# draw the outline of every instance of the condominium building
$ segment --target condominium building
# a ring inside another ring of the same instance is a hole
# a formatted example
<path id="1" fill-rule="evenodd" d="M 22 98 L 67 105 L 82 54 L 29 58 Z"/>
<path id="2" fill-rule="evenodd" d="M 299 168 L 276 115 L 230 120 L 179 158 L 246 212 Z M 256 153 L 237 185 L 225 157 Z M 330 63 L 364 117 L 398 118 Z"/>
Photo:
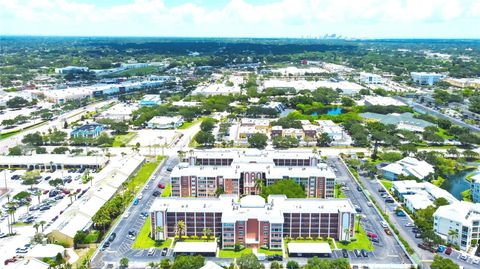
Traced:
<path id="1" fill-rule="evenodd" d="M 201 237 L 206 229 L 210 230 L 212 235 L 221 239 L 221 248 L 232 249 L 237 242 L 246 247 L 267 247 L 271 249 L 282 249 L 283 238 L 287 237 L 294 238 L 301 237 L 324 238 L 331 237 L 337 240 L 349 240 L 354 234 L 354 227 L 356 212 L 349 199 L 290 199 L 283 195 L 269 195 L 266 202 L 263 197 L 252 195 L 246 196 L 238 200 L 237 195 L 225 194 L 215 198 L 180 198 L 172 197 L 156 199 L 150 208 L 151 220 L 151 237 L 157 240 L 161 240 L 178 235 L 177 224 L 182 220 L 186 226 L 183 235 Z"/>
<path id="2" fill-rule="evenodd" d="M 471 240 L 480 240 L 480 204 L 463 201 L 444 206 L 439 207 L 434 214 L 434 224 L 433 228 L 436 233 L 444 239 L 459 246 L 463 250 L 468 250 L 471 245 Z"/>
<path id="3" fill-rule="evenodd" d="M 303 186 L 307 197 L 334 198 L 335 174 L 330 167 L 320 161 L 317 155 L 311 153 L 288 151 L 263 151 L 252 149 L 244 150 L 206 150 L 193 152 L 174 168 L 170 176 L 172 184 L 172 196 L 181 197 L 213 197 L 219 188 L 228 194 L 244 195 L 260 193 L 260 184 L 268 186 L 281 179 L 292 179 Z"/>
<path id="4" fill-rule="evenodd" d="M 471 178 L 471 197 L 473 202 L 478 203 L 480 202 L 480 173 L 478 174 L 477 174 L 472 177 Z"/>

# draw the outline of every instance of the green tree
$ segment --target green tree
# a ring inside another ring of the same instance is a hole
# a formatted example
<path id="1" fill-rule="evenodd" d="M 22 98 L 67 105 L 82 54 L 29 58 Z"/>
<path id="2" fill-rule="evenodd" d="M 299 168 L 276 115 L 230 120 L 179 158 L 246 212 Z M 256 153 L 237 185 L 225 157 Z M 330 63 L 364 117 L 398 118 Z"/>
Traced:
<path id="1" fill-rule="evenodd" d="M 122 257 L 120 260 L 120 267 L 124 268 L 128 268 L 129 264 L 129 259 L 126 257 Z"/>
<path id="2" fill-rule="evenodd" d="M 162 259 L 160 263 L 160 268 L 163 269 L 170 269 L 172 265 L 171 264 L 170 260 L 168 259 Z"/>
<path id="3" fill-rule="evenodd" d="M 6 102 L 7 107 L 12 108 L 18 108 L 27 106 L 29 104 L 28 100 L 24 99 L 25 98 L 19 97 L 18 96 L 10 99 Z"/>
<path id="4" fill-rule="evenodd" d="M 293 260 L 289 260 L 287 263 L 286 268 L 289 269 L 300 269 L 300 265 L 298 264 L 299 263 Z"/>
<path id="5" fill-rule="evenodd" d="M 330 146 L 330 145 L 332 141 L 331 137 L 326 133 L 322 132 L 317 138 L 317 146 L 322 147 L 326 147 Z"/>
<path id="6" fill-rule="evenodd" d="M 39 146 L 43 144 L 43 139 L 39 132 L 35 132 L 37 133 L 33 133 L 25 135 L 21 141 L 23 142 L 21 143 L 27 144 L 33 146 Z"/>
<path id="7" fill-rule="evenodd" d="M 252 254 L 245 254 L 241 256 L 241 257 L 237 259 L 237 264 L 239 267 L 239 269 L 259 269 L 264 268 L 263 264 L 260 263 L 258 259 L 255 255 L 251 253 Z"/>
<path id="8" fill-rule="evenodd" d="M 216 120 L 212 118 L 207 118 L 203 120 L 200 126 L 201 130 L 205 132 L 211 132 L 215 126 Z"/>
<path id="9" fill-rule="evenodd" d="M 203 131 L 199 131 L 194 137 L 194 139 L 196 142 L 204 147 L 213 146 L 214 142 L 215 144 L 215 140 L 214 136 L 211 133 Z"/>
<path id="10" fill-rule="evenodd" d="M 60 146 L 61 147 L 57 147 L 52 150 L 52 153 L 55 154 L 64 154 L 69 151 L 69 148 L 68 147 Z"/>
<path id="11" fill-rule="evenodd" d="M 36 154 L 46 154 L 47 152 L 46 148 L 44 147 L 36 147 L 35 150 Z"/>
<path id="12" fill-rule="evenodd" d="M 171 269 L 199 269 L 205 265 L 205 258 L 202 256 L 198 255 L 196 256 L 177 256 L 172 266 L 171 265 Z"/>
<path id="13" fill-rule="evenodd" d="M 283 268 L 282 264 L 278 263 L 277 261 L 273 261 L 270 265 L 270 269 L 281 269 Z"/>
<path id="14" fill-rule="evenodd" d="M 111 222 L 111 217 L 106 207 L 102 207 L 96 214 L 92 217 L 92 222 L 98 227 L 102 227 L 103 231 L 104 234 L 105 232 L 106 226 L 110 224 Z"/>
<path id="15" fill-rule="evenodd" d="M 275 183 L 265 187 L 263 187 L 261 194 L 261 196 L 265 198 L 272 194 L 283 194 L 287 196 L 289 198 L 305 198 L 306 196 L 304 188 L 293 180 L 291 179 L 283 179 L 275 182 Z"/>
<path id="16" fill-rule="evenodd" d="M 20 146 L 15 146 L 10 148 L 9 147 L 9 151 L 8 155 L 13 156 L 18 156 L 23 155 L 23 148 Z"/>
<path id="17" fill-rule="evenodd" d="M 435 255 L 432 263 L 430 266 L 431 269 L 458 269 L 460 268 L 458 264 L 455 264 L 452 260 L 448 258 L 444 258 L 440 256 L 436 255 Z"/>
<path id="18" fill-rule="evenodd" d="M 348 97 L 343 97 L 341 98 L 342 106 L 349 107 L 351 107 L 355 105 L 355 101 L 352 99 Z"/>
<path id="19" fill-rule="evenodd" d="M 265 148 L 267 146 L 267 142 L 268 138 L 265 134 L 259 133 L 255 133 L 248 137 L 248 142 L 250 146 L 250 147 L 254 148 L 261 149 Z"/>
<path id="20" fill-rule="evenodd" d="M 175 228 L 175 233 L 178 237 L 180 240 L 184 234 L 185 235 L 186 228 L 185 223 L 183 220 L 180 220 L 176 223 Z"/>

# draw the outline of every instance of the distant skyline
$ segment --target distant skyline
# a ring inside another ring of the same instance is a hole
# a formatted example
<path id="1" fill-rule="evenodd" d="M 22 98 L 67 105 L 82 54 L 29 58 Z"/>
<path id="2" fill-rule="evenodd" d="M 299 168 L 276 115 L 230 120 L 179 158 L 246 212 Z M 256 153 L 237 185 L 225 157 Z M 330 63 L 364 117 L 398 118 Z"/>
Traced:
<path id="1" fill-rule="evenodd" d="M 46 35 L 69 36 L 143 36 L 166 37 L 285 37 L 295 38 L 308 37 L 321 37 L 327 34 L 334 34 L 356 38 L 480 38 L 480 0 L 195 0 L 191 1 L 183 0 L 0 0 L 0 35 Z"/>

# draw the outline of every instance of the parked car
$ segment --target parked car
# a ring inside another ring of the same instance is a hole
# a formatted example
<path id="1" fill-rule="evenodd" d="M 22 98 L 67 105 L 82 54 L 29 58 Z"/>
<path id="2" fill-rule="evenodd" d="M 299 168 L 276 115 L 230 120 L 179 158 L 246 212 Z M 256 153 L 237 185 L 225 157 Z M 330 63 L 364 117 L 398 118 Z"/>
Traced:
<path id="1" fill-rule="evenodd" d="M 114 241 L 115 237 L 116 239 L 116 234 L 114 231 L 109 237 L 108 241 L 110 242 Z"/>
<path id="2" fill-rule="evenodd" d="M 342 249 L 342 254 L 343 258 L 349 258 L 348 253 L 349 252 L 345 249 Z"/>
<path id="3" fill-rule="evenodd" d="M 460 259 L 465 260 L 467 260 L 468 256 L 466 254 L 462 253 L 460 256 Z"/>
<path id="4" fill-rule="evenodd" d="M 357 186 L 357 190 L 360 191 L 362 191 L 362 187 L 361 186 Z"/>
<path id="5" fill-rule="evenodd" d="M 159 197 L 161 193 L 159 191 L 155 191 L 151 194 L 155 197 Z"/>
<path id="6" fill-rule="evenodd" d="M 437 252 L 442 253 L 446 250 L 446 246 L 440 245 L 439 245 L 437 249 Z"/>
<path id="7" fill-rule="evenodd" d="M 267 260 L 270 261 L 283 261 L 283 257 L 281 255 L 275 254 L 273 255 L 271 255 L 267 256 Z"/>
<path id="8" fill-rule="evenodd" d="M 366 234 L 369 239 L 374 242 L 379 242 L 379 239 L 377 234 L 371 232 L 367 232 Z"/>
<path id="9" fill-rule="evenodd" d="M 415 238 L 422 238 L 422 237 L 421 233 L 415 233 Z"/>
<path id="10" fill-rule="evenodd" d="M 421 249 L 427 250 L 428 251 L 434 253 L 436 252 L 436 249 L 423 243 L 419 243 L 417 246 Z"/>
<path id="11" fill-rule="evenodd" d="M 402 210 L 398 210 L 397 212 L 396 210 L 396 215 L 400 217 L 402 217 L 406 216 L 406 213 Z"/>
<path id="12" fill-rule="evenodd" d="M 155 254 L 155 250 L 157 250 L 153 247 L 151 247 L 148 251 L 147 255 L 149 256 L 153 256 Z"/>
<path id="13" fill-rule="evenodd" d="M 387 192 L 386 191 L 384 188 L 380 188 L 379 187 L 378 192 L 383 193 Z"/>
<path id="14" fill-rule="evenodd" d="M 355 256 L 359 258 L 363 256 L 362 255 L 361 252 L 357 249 L 355 249 L 354 252 Z"/>
<path id="15" fill-rule="evenodd" d="M 390 197 L 386 199 L 385 202 L 388 203 L 394 203 L 395 202 L 393 198 Z"/>
<path id="16" fill-rule="evenodd" d="M 173 170 L 173 168 L 172 167 L 168 167 L 166 170 L 169 172 L 172 172 Z"/>
<path id="17" fill-rule="evenodd" d="M 384 221 L 380 221 L 380 224 L 382 228 L 388 228 L 388 224 Z"/>
<path id="18" fill-rule="evenodd" d="M 138 205 L 139 203 L 139 199 L 137 198 L 135 198 L 133 202 L 133 205 Z"/>
<path id="19" fill-rule="evenodd" d="M 165 249 L 164 247 L 161 253 L 161 256 L 166 256 L 168 251 L 168 248 L 165 247 Z"/>
<path id="20" fill-rule="evenodd" d="M 367 202 L 367 206 L 372 207 L 373 207 L 373 203 L 369 201 Z"/>
<path id="21" fill-rule="evenodd" d="M 384 230 L 386 234 L 391 236 L 392 234 L 389 228 L 385 228 Z"/>
<path id="22" fill-rule="evenodd" d="M 4 265 L 8 265 L 10 263 L 15 263 L 17 260 L 17 258 L 15 257 L 7 259 L 4 261 Z"/>
<path id="23" fill-rule="evenodd" d="M 165 185 L 161 183 L 160 182 L 157 186 L 159 187 L 157 188 L 164 189 L 165 189 Z"/>
<path id="24" fill-rule="evenodd" d="M 450 255 L 453 251 L 454 250 L 450 247 L 447 247 L 445 251 L 446 256 L 447 255 Z"/>
<path id="25" fill-rule="evenodd" d="M 368 252 L 364 249 L 363 249 L 360 251 L 363 257 L 368 257 Z"/>
<path id="26" fill-rule="evenodd" d="M 413 227 L 416 225 L 414 223 L 408 222 L 410 223 L 406 223 L 405 226 L 406 227 Z"/>

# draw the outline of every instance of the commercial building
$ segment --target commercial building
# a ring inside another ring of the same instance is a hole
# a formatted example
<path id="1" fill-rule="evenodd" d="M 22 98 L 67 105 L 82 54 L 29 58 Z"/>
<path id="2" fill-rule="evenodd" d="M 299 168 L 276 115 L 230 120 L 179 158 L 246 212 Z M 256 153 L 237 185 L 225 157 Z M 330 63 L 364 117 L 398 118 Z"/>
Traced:
<path id="1" fill-rule="evenodd" d="M 149 95 L 144 95 L 142 99 L 139 102 L 140 107 L 148 107 L 162 104 L 163 101 L 162 100 L 159 95 L 147 94 Z"/>
<path id="2" fill-rule="evenodd" d="M 383 82 L 383 80 L 381 76 L 376 74 L 361 72 L 359 78 L 360 82 L 367 84 L 378 84 Z"/>
<path id="3" fill-rule="evenodd" d="M 404 177 L 412 176 L 420 180 L 426 179 L 428 177 L 432 176 L 434 172 L 434 167 L 428 163 L 424 161 L 411 157 L 405 157 L 403 159 L 393 163 L 381 168 L 382 174 L 383 172 L 383 177 L 389 180 L 397 180 L 401 176 L 406 176 Z"/>
<path id="4" fill-rule="evenodd" d="M 174 129 L 179 127 L 183 124 L 184 120 L 182 116 L 174 116 L 170 117 L 166 116 L 156 116 L 150 120 L 147 124 L 147 127 L 151 129 Z"/>
<path id="5" fill-rule="evenodd" d="M 72 131 L 70 135 L 74 138 L 80 137 L 85 138 L 95 138 L 99 136 L 104 129 L 104 125 L 95 123 L 89 123 L 91 124 L 86 124 L 82 126 L 76 128 Z"/>
<path id="6" fill-rule="evenodd" d="M 458 245 L 460 249 L 466 251 L 472 246 L 472 240 L 480 240 L 480 204 L 462 201 L 459 202 L 439 207 L 433 215 L 434 219 L 433 231 L 448 242 Z"/>
<path id="7" fill-rule="evenodd" d="M 411 76 L 413 81 L 416 83 L 420 85 L 427 85 L 431 86 L 444 77 L 443 75 L 435 73 L 421 72 L 411 72 Z"/>
<path id="8" fill-rule="evenodd" d="M 379 96 L 365 96 L 364 100 L 364 104 L 368 106 L 406 106 L 406 104 L 391 97 Z"/>
<path id="9" fill-rule="evenodd" d="M 53 169 L 86 168 L 90 168 L 94 169 L 103 167 L 108 160 L 102 156 L 72 156 L 64 154 L 36 154 L 29 156 L 0 156 L 0 168 L 17 169 Z"/>
<path id="10" fill-rule="evenodd" d="M 313 91 L 317 89 L 322 87 L 329 88 L 335 90 L 340 89 L 344 94 L 353 95 L 359 92 L 359 91 L 364 88 L 360 85 L 352 82 L 346 81 L 331 81 L 327 80 L 319 81 L 310 81 L 302 79 L 269 79 L 264 81 L 263 86 L 264 89 L 273 88 L 279 88 L 294 89 L 297 91 L 304 90 L 308 90 Z"/>
<path id="11" fill-rule="evenodd" d="M 270 125 L 271 120 L 267 119 L 242 118 L 240 121 L 239 128 L 238 126 L 237 136 L 238 140 L 242 141 L 246 141 L 251 135 L 258 133 L 266 134 L 267 136 Z"/>
<path id="12" fill-rule="evenodd" d="M 460 88 L 470 87 L 475 88 L 480 88 L 480 78 L 447 78 L 443 80 L 454 86 Z"/>
<path id="13" fill-rule="evenodd" d="M 190 236 L 202 236 L 204 229 L 209 228 L 215 236 L 221 240 L 221 247 L 227 249 L 233 249 L 237 242 L 246 247 L 267 247 L 271 249 L 281 249 L 285 237 L 296 238 L 300 236 L 306 238 L 331 237 L 337 240 L 349 240 L 354 234 L 354 227 L 356 212 L 349 199 L 289 199 L 282 195 L 269 195 L 266 202 L 262 196 L 249 195 L 239 199 L 236 195 L 224 194 L 216 198 L 180 198 L 172 197 L 156 199 L 150 208 L 151 220 L 151 237 L 158 240 L 176 236 L 176 226 L 179 221 L 183 221 L 185 225 L 185 235 Z"/>
<path id="14" fill-rule="evenodd" d="M 424 120 L 415 118 L 412 113 L 407 112 L 400 114 L 396 113 L 386 114 L 387 115 L 369 112 L 365 113 L 360 113 L 360 116 L 369 120 L 378 121 L 386 125 L 396 125 L 397 129 L 401 129 L 416 132 L 423 132 L 426 127 L 431 126 L 435 126 L 437 125 Z"/>
<path id="15" fill-rule="evenodd" d="M 303 186 L 307 197 L 334 198 L 335 174 L 329 166 L 321 162 L 318 156 L 312 153 L 288 151 L 263 151 L 252 149 L 244 150 L 206 150 L 193 152 L 174 168 L 170 176 L 172 184 L 172 196 L 181 197 L 208 197 L 215 196 L 217 189 L 221 188 L 225 193 L 239 195 L 260 194 L 259 182 L 267 186 L 283 179 L 292 179 Z"/>
<path id="16" fill-rule="evenodd" d="M 473 202 L 478 203 L 480 202 L 480 172 L 472 177 L 471 178 L 471 197 Z"/>
<path id="17" fill-rule="evenodd" d="M 131 118 L 133 111 L 138 107 L 130 104 L 120 103 L 111 107 L 107 110 L 100 113 L 100 115 L 96 117 L 96 120 L 101 119 L 107 119 L 119 122 L 129 121 L 132 117 Z"/>
<path id="18" fill-rule="evenodd" d="M 136 155 L 113 161 L 98 173 L 92 174 L 94 185 L 86 189 L 87 191 L 81 196 L 78 195 L 73 204 L 66 209 L 64 213 L 60 215 L 58 219 L 45 231 L 48 235 L 49 239 L 64 242 L 73 246 L 73 240 L 77 231 L 88 231 L 92 225 L 91 219 L 104 204 L 114 196 L 120 186 L 133 174 L 139 169 L 144 162 L 146 158 Z"/>
<path id="19" fill-rule="evenodd" d="M 241 93 L 241 89 L 239 85 L 228 86 L 224 84 L 218 84 L 214 83 L 212 84 L 199 86 L 190 94 L 195 95 L 206 95 L 204 96 L 219 95 L 239 94 Z"/>
<path id="20" fill-rule="evenodd" d="M 68 67 L 60 68 L 55 68 L 55 73 L 60 74 L 78 73 L 87 72 L 89 71 L 89 69 L 88 67 L 70 66 L 66 66 Z"/>

